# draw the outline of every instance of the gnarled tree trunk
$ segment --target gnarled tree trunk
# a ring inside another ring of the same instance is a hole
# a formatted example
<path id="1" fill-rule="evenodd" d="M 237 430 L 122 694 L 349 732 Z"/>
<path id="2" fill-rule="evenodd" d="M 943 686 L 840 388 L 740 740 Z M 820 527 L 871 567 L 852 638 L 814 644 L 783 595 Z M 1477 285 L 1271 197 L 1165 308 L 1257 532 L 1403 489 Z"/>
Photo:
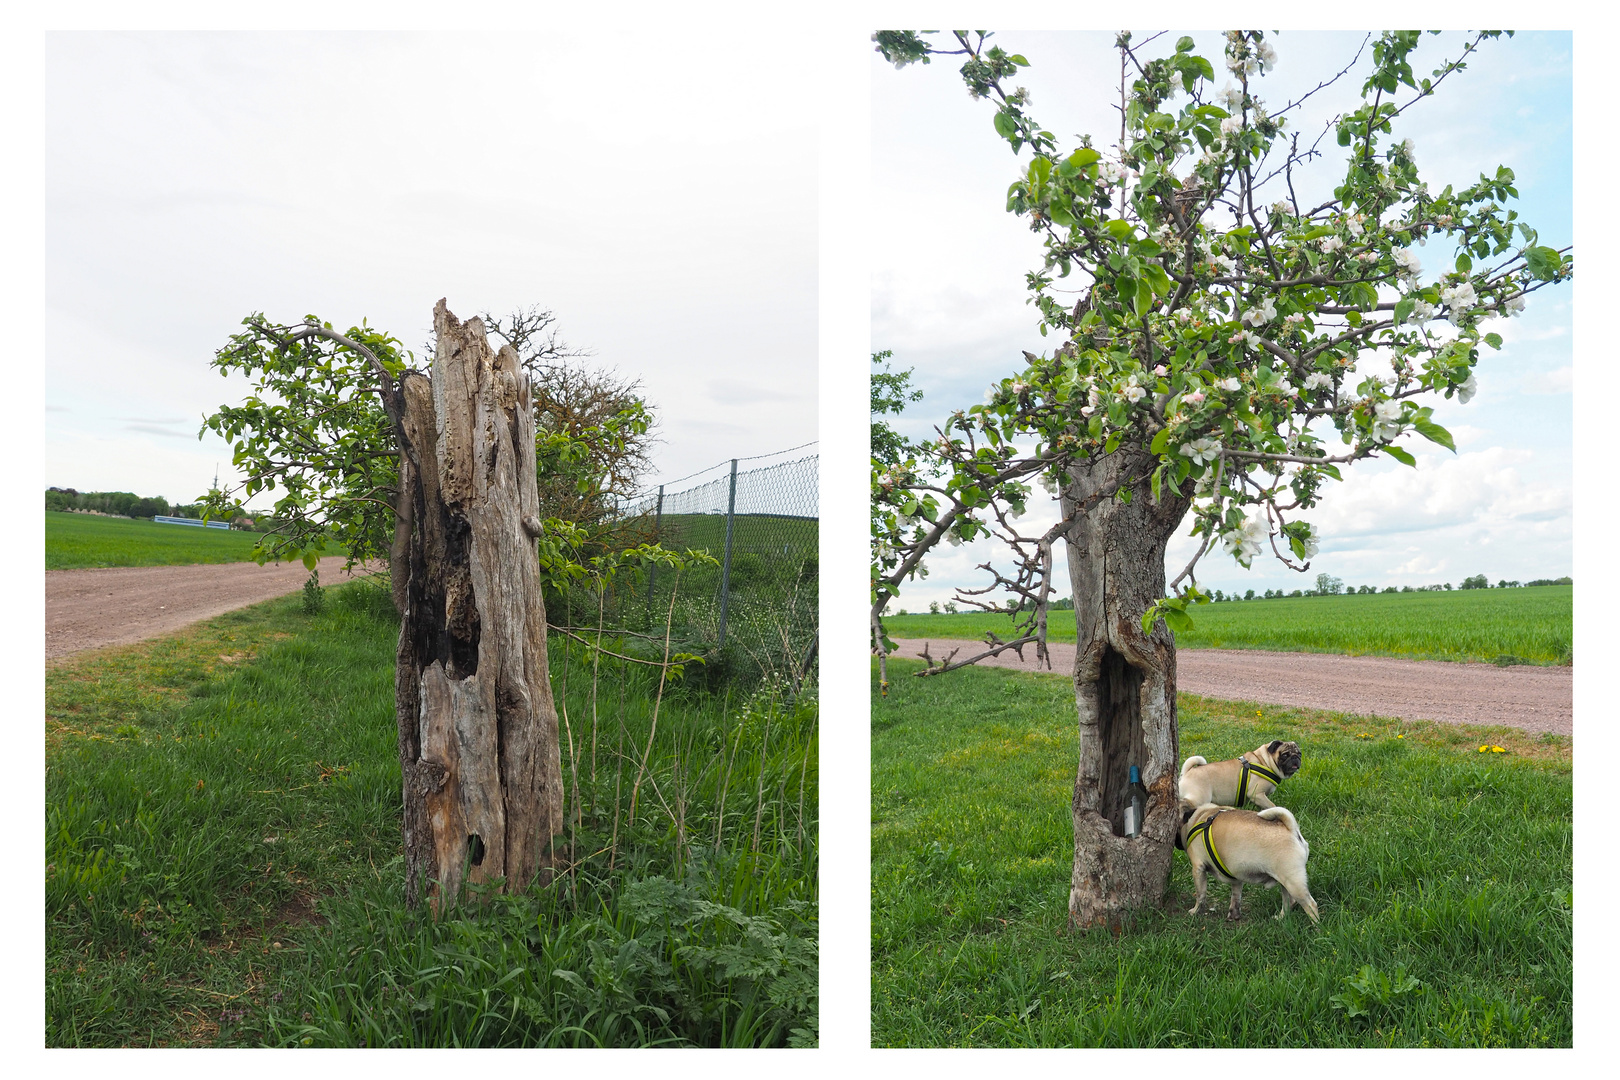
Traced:
<path id="1" fill-rule="evenodd" d="M 1133 484 L 1135 498 L 1128 504 L 1107 496 L 1079 514 L 1065 537 L 1078 628 L 1074 681 L 1080 734 L 1079 761 L 1072 804 L 1075 846 L 1070 897 L 1070 925 L 1081 927 L 1115 923 L 1126 910 L 1161 904 L 1168 880 L 1179 817 L 1174 641 L 1162 622 L 1148 636 L 1142 633 L 1141 616 L 1165 592 L 1164 557 L 1166 544 L 1186 513 L 1190 500 L 1165 492 L 1157 503 L 1146 494 L 1146 485 Z M 1090 468 L 1074 468 L 1062 496 L 1065 516 L 1099 492 L 1112 492 L 1124 478 L 1145 476 L 1158 462 L 1150 455 L 1121 448 Z M 1137 839 L 1123 836 L 1130 766 L 1138 765 L 1149 796 L 1142 833 Z"/>
<path id="2" fill-rule="evenodd" d="M 511 347 L 492 351 L 477 318 L 461 324 L 441 300 L 434 311 L 437 344 L 430 378 L 410 372 L 400 380 L 406 453 L 401 454 L 401 509 L 394 562 L 396 601 L 403 604 L 396 673 L 396 710 L 403 779 L 407 902 L 414 904 L 426 893 L 436 912 L 454 903 L 463 885 L 502 879 L 510 890 L 549 880 L 552 840 L 562 829 L 563 800 L 558 725 L 547 669 L 546 626 L 535 543 L 538 507 L 533 419 L 528 382 Z"/>

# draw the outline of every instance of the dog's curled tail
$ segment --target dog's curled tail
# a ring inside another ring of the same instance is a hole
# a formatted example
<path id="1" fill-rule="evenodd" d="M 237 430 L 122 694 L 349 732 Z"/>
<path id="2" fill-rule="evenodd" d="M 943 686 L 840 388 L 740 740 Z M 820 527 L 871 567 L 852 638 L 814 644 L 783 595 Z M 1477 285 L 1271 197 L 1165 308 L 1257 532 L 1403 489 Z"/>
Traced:
<path id="1" fill-rule="evenodd" d="M 1184 778 L 1190 770 L 1195 767 L 1207 764 L 1206 759 L 1201 756 L 1192 756 L 1187 759 L 1181 768 L 1180 776 Z"/>
<path id="2" fill-rule="evenodd" d="M 1308 843 L 1301 834 L 1297 821 L 1292 813 L 1285 808 L 1278 805 L 1259 811 L 1258 816 L 1264 820 L 1274 820 L 1286 823 L 1296 840 L 1308 851 Z"/>

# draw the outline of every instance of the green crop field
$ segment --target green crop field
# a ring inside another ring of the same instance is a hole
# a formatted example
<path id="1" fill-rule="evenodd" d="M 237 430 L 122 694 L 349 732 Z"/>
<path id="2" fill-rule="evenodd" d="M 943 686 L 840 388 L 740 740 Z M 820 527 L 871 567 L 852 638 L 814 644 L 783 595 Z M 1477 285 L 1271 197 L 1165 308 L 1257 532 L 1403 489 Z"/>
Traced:
<path id="1" fill-rule="evenodd" d="M 1226 921 L 1227 886 L 1211 881 L 1212 911 L 1189 917 L 1194 885 L 1185 854 L 1176 851 L 1165 905 L 1135 913 L 1117 933 L 1067 930 L 1067 904 L 1073 853 L 1071 798 L 1078 752 L 1073 691 L 1067 682 L 1008 670 L 972 668 L 924 681 L 906 677 L 918 663 L 891 659 L 891 695 L 872 695 L 871 1037 L 876 1046 L 1345 1047 L 1392 1046 L 1569 1046 L 1572 1042 L 1572 745 L 1569 738 L 1507 729 L 1389 720 L 1179 696 L 1180 753 L 1221 761 L 1281 735 L 1300 742 L 1304 763 L 1276 797 L 1294 813 L 1310 846 L 1307 874 L 1322 922 L 1314 926 L 1297 906 L 1279 923 L 1276 889 L 1246 888 L 1241 921 Z"/>
<path id="2" fill-rule="evenodd" d="M 1569 664 L 1572 660 L 1572 585 L 1527 588 L 1344 595 L 1214 603 L 1193 608 L 1194 630 L 1175 634 L 1177 647 L 1320 652 L 1461 661 L 1497 661 L 1503 657 L 1540 664 Z M 1011 636 L 1011 617 L 982 613 L 886 615 L 883 623 L 890 637 L 982 639 L 988 629 L 1005 639 Z M 1049 618 L 1051 641 L 1075 641 L 1073 612 L 1052 611 Z"/>
<path id="3" fill-rule="evenodd" d="M 156 523 L 152 521 L 56 511 L 46 511 L 46 570 L 81 568 L 245 562 L 259 538 L 259 533 Z"/>

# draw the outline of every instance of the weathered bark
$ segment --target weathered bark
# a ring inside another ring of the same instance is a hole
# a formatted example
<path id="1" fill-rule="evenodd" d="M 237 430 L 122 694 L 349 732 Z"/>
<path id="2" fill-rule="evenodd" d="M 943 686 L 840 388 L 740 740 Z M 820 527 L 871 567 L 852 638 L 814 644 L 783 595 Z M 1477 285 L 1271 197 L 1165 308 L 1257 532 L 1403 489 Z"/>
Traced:
<path id="1" fill-rule="evenodd" d="M 1072 804 L 1075 846 L 1070 898 L 1070 925 L 1081 927 L 1115 923 L 1126 910 L 1161 904 L 1168 878 L 1179 819 L 1176 774 L 1178 751 L 1175 692 L 1175 648 L 1171 634 L 1161 622 L 1150 636 L 1142 633 L 1140 619 L 1148 607 L 1165 593 L 1164 548 L 1188 509 L 1189 499 L 1168 494 L 1155 503 L 1141 484 L 1133 484 L 1135 498 L 1128 504 L 1107 496 L 1079 514 L 1065 536 L 1078 627 L 1074 679 L 1080 739 L 1078 768 Z M 1157 463 L 1151 455 L 1120 449 L 1092 467 L 1072 469 L 1062 504 L 1066 516 L 1097 492 L 1111 492 L 1124 478 L 1143 477 Z M 1130 766 L 1138 765 L 1149 794 L 1142 835 L 1133 839 L 1122 835 Z"/>
<path id="2" fill-rule="evenodd" d="M 561 830 L 563 796 L 557 719 L 547 670 L 546 625 L 533 532 L 538 506 L 533 418 L 528 382 L 511 347 L 492 352 L 477 318 L 461 324 L 441 300 L 435 309 L 436 350 L 430 379 L 410 372 L 400 380 L 406 450 L 401 456 L 402 523 L 394 565 L 396 600 L 404 602 L 396 672 L 396 708 L 404 797 L 403 831 L 410 904 L 427 895 L 436 911 L 454 903 L 463 886 L 503 879 L 508 890 L 550 878 L 550 842 Z"/>

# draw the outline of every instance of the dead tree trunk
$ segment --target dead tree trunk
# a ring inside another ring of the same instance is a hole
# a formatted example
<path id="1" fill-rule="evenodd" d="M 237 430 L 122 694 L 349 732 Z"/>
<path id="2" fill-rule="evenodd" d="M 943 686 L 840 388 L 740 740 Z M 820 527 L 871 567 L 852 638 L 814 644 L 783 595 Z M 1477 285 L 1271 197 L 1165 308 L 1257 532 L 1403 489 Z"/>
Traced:
<path id="1" fill-rule="evenodd" d="M 1072 804 L 1075 848 L 1070 897 L 1070 923 L 1077 927 L 1114 924 L 1126 910 L 1161 904 L 1167 886 L 1179 817 L 1176 768 L 1178 753 L 1174 641 L 1162 622 L 1150 636 L 1142 634 L 1140 617 L 1165 592 L 1164 558 L 1166 543 L 1184 517 L 1190 501 L 1167 492 L 1155 503 L 1142 484 L 1133 484 L 1135 498 L 1128 504 L 1107 496 L 1077 515 L 1065 538 L 1078 628 L 1074 680 L 1080 736 L 1079 761 Z M 1074 468 L 1062 499 L 1065 517 L 1096 493 L 1112 491 L 1124 478 L 1145 476 L 1155 463 L 1153 456 L 1120 449 L 1090 468 Z M 1140 838 L 1123 836 L 1130 766 L 1137 765 L 1150 795 Z"/>
<path id="2" fill-rule="evenodd" d="M 492 352 L 478 318 L 461 324 L 441 300 L 434 311 L 437 342 L 430 378 L 408 372 L 402 379 L 401 509 L 394 561 L 396 599 L 403 603 L 396 673 L 396 712 L 403 779 L 407 903 L 416 904 L 426 894 L 436 912 L 454 903 L 464 885 L 500 880 L 513 891 L 550 878 L 552 839 L 561 832 L 563 801 L 558 724 L 547 668 L 546 625 L 535 543 L 539 530 L 534 431 L 529 384 L 511 347 Z"/>

